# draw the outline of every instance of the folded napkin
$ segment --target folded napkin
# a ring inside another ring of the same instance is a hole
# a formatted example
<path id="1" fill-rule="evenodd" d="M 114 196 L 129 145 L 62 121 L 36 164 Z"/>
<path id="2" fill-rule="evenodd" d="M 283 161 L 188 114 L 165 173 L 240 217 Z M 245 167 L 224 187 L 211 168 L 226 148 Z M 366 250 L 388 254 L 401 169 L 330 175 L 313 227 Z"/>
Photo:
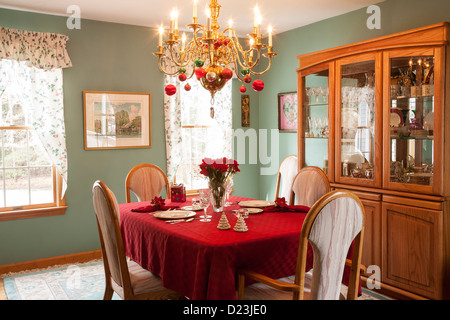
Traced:
<path id="1" fill-rule="evenodd" d="M 310 207 L 301 205 L 290 205 L 286 206 L 273 206 L 267 207 L 262 210 L 265 212 L 301 212 L 306 213 L 309 211 Z"/>
<path id="2" fill-rule="evenodd" d="M 150 212 L 159 211 L 163 211 L 171 209 L 177 209 L 180 207 L 178 206 L 173 206 L 167 205 L 169 206 L 164 206 L 156 207 L 152 205 L 148 205 L 150 206 L 145 206 L 137 208 L 132 209 L 131 211 L 134 212 Z"/>

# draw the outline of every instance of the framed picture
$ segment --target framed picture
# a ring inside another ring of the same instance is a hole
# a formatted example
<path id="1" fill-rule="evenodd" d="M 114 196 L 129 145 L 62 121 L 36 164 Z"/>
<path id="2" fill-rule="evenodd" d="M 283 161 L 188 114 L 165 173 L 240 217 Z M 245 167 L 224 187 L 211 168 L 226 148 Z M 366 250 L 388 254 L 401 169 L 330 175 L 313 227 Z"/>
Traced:
<path id="1" fill-rule="evenodd" d="M 297 132 L 297 118 L 298 114 L 297 99 L 297 92 L 289 92 L 285 93 L 278 93 L 278 128 L 280 132 Z"/>
<path id="2" fill-rule="evenodd" d="M 104 91 L 83 91 L 84 117 L 84 139 L 85 149 L 109 149 L 132 148 L 147 148 L 151 147 L 151 101 L 150 93 L 102 92 Z"/>

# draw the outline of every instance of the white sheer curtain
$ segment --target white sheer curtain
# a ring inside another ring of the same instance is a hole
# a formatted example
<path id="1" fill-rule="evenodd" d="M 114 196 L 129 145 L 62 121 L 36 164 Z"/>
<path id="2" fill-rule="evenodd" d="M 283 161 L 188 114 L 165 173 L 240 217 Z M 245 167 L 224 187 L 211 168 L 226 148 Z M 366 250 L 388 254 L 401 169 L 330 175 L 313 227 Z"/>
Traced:
<path id="1" fill-rule="evenodd" d="M 65 137 L 64 110 L 63 101 L 63 81 L 62 68 L 71 67 L 71 62 L 65 47 L 68 37 L 56 34 L 27 31 L 22 31 L 0 27 L 0 98 L 5 93 L 9 94 L 9 100 L 19 102 L 22 106 L 26 115 L 27 121 L 35 130 L 44 148 L 63 179 L 63 191 L 61 197 L 63 196 L 67 185 L 67 155 Z"/>
<path id="2" fill-rule="evenodd" d="M 231 81 L 220 91 L 216 93 L 213 106 L 215 111 L 214 118 L 210 118 L 211 97 L 210 93 L 202 87 L 197 79 L 192 79 L 188 81 L 192 88 L 188 92 L 184 90 L 185 81 L 180 84 L 176 76 L 165 76 L 165 85 L 172 84 L 177 87 L 177 93 L 172 96 L 164 95 L 165 132 L 166 138 L 167 172 L 169 181 L 173 181 L 174 176 L 182 171 L 191 171 L 186 174 L 194 175 L 203 157 L 217 158 L 222 157 L 232 158 L 232 116 Z M 194 184 L 186 187 L 195 188 Z"/>

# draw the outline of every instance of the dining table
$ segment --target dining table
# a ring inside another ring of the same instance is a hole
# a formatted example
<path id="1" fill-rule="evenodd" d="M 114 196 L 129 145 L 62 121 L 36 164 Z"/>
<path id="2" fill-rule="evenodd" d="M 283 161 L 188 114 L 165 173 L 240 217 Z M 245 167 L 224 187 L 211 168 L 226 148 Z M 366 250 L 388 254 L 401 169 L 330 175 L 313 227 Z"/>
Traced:
<path id="1" fill-rule="evenodd" d="M 217 229 L 222 215 L 208 207 L 207 213 L 212 216 L 210 221 L 204 222 L 199 219 L 204 210 L 195 211 L 194 220 L 171 223 L 172 219 L 161 218 L 154 210 L 144 210 L 151 207 L 150 202 L 119 203 L 120 225 L 126 256 L 161 278 L 163 286 L 173 290 L 193 300 L 236 300 L 236 273 L 238 269 L 249 269 L 273 278 L 281 278 L 295 274 L 298 252 L 301 228 L 309 208 L 302 210 L 283 211 L 272 205 L 252 211 L 244 220 L 246 232 L 234 231 L 238 218 L 235 211 L 243 207 L 238 204 L 252 199 L 236 196 L 229 196 L 230 205 L 224 207 L 224 213 L 230 225 L 228 230 Z M 192 197 L 184 202 L 173 202 L 169 199 L 165 199 L 165 208 L 182 208 L 192 205 Z M 313 253 L 311 247 L 308 248 L 306 271 L 313 267 Z"/>

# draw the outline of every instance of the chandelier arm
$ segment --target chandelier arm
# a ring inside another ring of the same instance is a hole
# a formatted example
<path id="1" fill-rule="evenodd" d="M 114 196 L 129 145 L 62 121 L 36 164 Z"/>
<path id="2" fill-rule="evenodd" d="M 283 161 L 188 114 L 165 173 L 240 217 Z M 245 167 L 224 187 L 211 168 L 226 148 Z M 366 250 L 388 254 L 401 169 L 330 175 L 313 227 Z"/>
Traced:
<path id="1" fill-rule="evenodd" d="M 170 45 L 170 50 L 169 50 L 171 55 L 171 59 L 175 65 L 179 68 L 181 68 L 185 67 L 191 62 L 192 56 L 192 55 L 183 63 L 181 60 L 180 62 L 176 60 L 173 54 L 173 45 Z M 179 53 L 182 53 L 177 49 L 176 51 Z M 181 55 L 182 57 L 184 56 L 182 55 Z"/>
<path id="2" fill-rule="evenodd" d="M 269 59 L 269 62 L 267 67 L 264 71 L 260 72 L 255 72 L 251 69 L 249 69 L 252 74 L 257 75 L 261 75 L 265 73 L 270 69 L 271 65 L 272 56 L 271 58 L 271 56 L 267 59 Z"/>
<path id="3" fill-rule="evenodd" d="M 172 75 L 176 75 L 178 72 L 178 70 L 173 73 L 171 73 L 165 70 L 162 65 L 161 60 L 162 62 L 162 56 L 160 56 L 159 61 L 159 67 L 160 69 L 164 74 L 172 76 Z"/>
<path id="4" fill-rule="evenodd" d="M 239 80 L 243 82 L 244 81 L 243 78 L 240 77 L 238 72 L 237 69 L 238 71 L 238 66 L 236 62 L 236 57 L 233 62 L 234 62 L 235 70 L 235 74 Z"/>

